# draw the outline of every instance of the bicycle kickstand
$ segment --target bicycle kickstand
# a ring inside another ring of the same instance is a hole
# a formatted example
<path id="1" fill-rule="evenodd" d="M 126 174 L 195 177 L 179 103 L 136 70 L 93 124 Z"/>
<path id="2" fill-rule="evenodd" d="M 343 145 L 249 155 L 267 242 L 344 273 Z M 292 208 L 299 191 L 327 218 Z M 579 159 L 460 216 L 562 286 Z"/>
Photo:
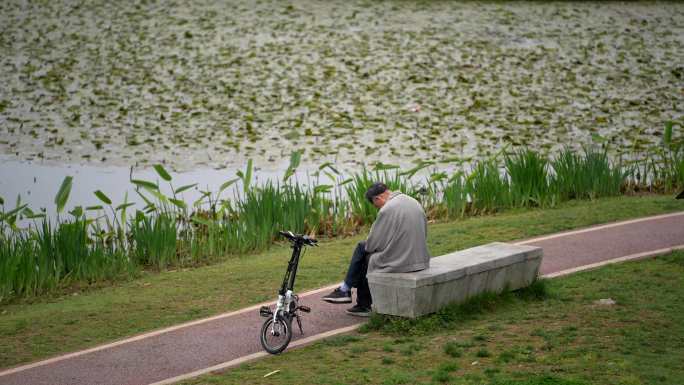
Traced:
<path id="1" fill-rule="evenodd" d="M 303 335 L 304 334 L 303 331 L 301 319 L 300 315 L 297 312 L 296 317 L 297 323 L 301 334 Z M 302 312 L 308 313 L 312 310 L 307 306 L 299 306 L 297 310 L 304 311 Z"/>

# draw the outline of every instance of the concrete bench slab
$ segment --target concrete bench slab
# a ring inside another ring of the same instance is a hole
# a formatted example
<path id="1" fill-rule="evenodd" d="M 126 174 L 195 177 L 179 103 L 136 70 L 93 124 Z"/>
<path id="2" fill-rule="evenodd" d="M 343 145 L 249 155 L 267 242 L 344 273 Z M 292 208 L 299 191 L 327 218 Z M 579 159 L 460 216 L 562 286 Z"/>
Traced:
<path id="1" fill-rule="evenodd" d="M 537 247 L 496 242 L 432 258 L 428 269 L 410 273 L 369 273 L 367 276 L 373 300 L 373 310 L 379 313 L 413 318 L 434 312 L 451 303 L 461 303 L 469 298 L 484 292 L 492 292 L 499 293 L 505 289 L 514 290 L 527 286 L 536 279 L 543 255 L 542 249 Z"/>

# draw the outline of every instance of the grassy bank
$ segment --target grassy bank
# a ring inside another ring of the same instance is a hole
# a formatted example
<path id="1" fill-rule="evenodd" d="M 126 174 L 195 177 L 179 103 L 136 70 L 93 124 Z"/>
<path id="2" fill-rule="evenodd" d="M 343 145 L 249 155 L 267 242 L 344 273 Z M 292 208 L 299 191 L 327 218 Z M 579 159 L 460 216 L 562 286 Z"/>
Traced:
<path id="1" fill-rule="evenodd" d="M 272 299 L 282 278 L 289 251 L 285 245 L 279 244 L 268 251 L 232 259 L 213 265 L 193 269 L 168 271 L 157 274 L 143 274 L 139 279 L 98 289 L 76 290 L 56 292 L 53 296 L 21 300 L 0 307 L 0 359 L 0 366 L 6 367 L 92 346 L 145 331 L 244 307 L 248 305 Z M 468 218 L 459 221 L 430 224 L 428 245 L 431 253 L 435 255 L 488 242 L 513 240 L 601 223 L 643 216 L 684 210 L 684 202 L 675 200 L 668 196 L 645 196 L 608 198 L 592 201 L 570 201 L 549 209 L 516 209 L 497 215 Z M 298 277 L 297 288 L 300 292 L 340 281 L 358 236 L 321 243 L 321 247 L 311 250 L 304 256 Z"/>
<path id="2" fill-rule="evenodd" d="M 444 384 L 537 385 L 684 384 L 684 367 L 680 364 L 684 353 L 684 283 L 684 252 L 649 260 L 614 265 L 545 282 L 545 299 L 535 298 L 528 289 L 522 293 L 480 298 L 463 306 L 448 308 L 436 315 L 428 316 L 412 322 L 384 320 L 377 316 L 359 333 L 335 337 L 301 349 L 292 350 L 281 356 L 274 356 L 235 368 L 218 375 L 209 375 L 183 384 L 299 384 L 304 377 L 309 384 Z M 600 305 L 599 299 L 613 299 L 615 305 Z M 277 370 L 271 377 L 263 376 Z"/>
<path id="3" fill-rule="evenodd" d="M 413 176 L 434 167 L 434 162 L 422 162 L 411 169 L 402 171 L 396 165 L 378 164 L 373 172 L 365 169 L 345 180 L 330 163 L 321 165 L 314 180 L 304 185 L 290 179 L 301 162 L 301 152 L 293 152 L 282 182 L 254 183 L 252 161 L 216 191 L 203 191 L 201 197 L 193 202 L 186 202 L 182 194 L 197 184 L 175 186 L 171 175 L 159 164 L 154 168 L 163 182 L 131 179 L 136 193 L 146 203 L 142 209 L 127 201 L 117 205 L 101 189 L 94 192 L 103 205 L 73 208 L 68 215 L 64 213 L 72 185 L 72 177 L 66 177 L 55 197 L 57 219 L 48 221 L 43 212 L 33 210 L 18 200 L 15 208 L 7 211 L 0 196 L 0 303 L 20 297 L 40 296 L 73 285 L 127 280 L 145 270 L 193 267 L 217 262 L 229 255 L 242 255 L 268 249 L 276 239 L 279 229 L 327 237 L 349 236 L 373 222 L 377 211 L 365 198 L 364 194 L 374 181 L 383 181 L 393 190 L 411 195 L 421 203 L 430 220 L 441 221 L 495 213 L 518 208 L 548 208 L 572 200 L 590 200 L 642 191 L 674 193 L 684 186 L 684 141 L 672 139 L 674 126 L 671 122 L 665 127 L 663 144 L 642 161 L 630 163 L 608 157 L 607 147 L 586 147 L 581 154 L 567 148 L 553 158 L 528 148 L 507 152 L 505 146 L 499 155 L 471 164 L 460 163 L 459 168 L 448 172 L 435 169 L 421 181 Z M 325 173 L 332 184 L 320 184 L 320 173 Z M 22 229 L 17 223 L 23 219 L 29 224 Z M 233 192 L 232 200 L 224 197 L 229 191 Z M 168 185 L 169 194 L 162 189 L 162 185 Z"/>

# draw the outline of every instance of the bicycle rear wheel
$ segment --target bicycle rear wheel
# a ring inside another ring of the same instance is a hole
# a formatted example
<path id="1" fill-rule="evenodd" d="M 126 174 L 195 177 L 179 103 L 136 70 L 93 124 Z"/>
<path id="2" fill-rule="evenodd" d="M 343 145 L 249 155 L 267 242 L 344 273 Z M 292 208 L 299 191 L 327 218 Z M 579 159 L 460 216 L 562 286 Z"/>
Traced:
<path id="1" fill-rule="evenodd" d="M 271 354 L 278 354 L 285 350 L 289 343 L 292 337 L 291 320 L 287 317 L 283 317 L 282 315 L 278 315 L 275 320 L 271 317 L 265 320 L 261 330 L 260 341 L 264 349 Z"/>

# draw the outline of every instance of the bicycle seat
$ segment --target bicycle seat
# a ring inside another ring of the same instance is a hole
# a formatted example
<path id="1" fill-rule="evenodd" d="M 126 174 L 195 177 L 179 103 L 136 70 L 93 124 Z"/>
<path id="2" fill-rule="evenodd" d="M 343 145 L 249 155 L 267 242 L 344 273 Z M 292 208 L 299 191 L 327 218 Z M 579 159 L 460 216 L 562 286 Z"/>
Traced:
<path id="1" fill-rule="evenodd" d="M 318 242 L 316 239 L 312 238 L 307 235 L 295 234 L 290 231 L 279 231 L 280 235 L 286 238 L 291 242 L 295 243 L 299 243 L 311 246 L 315 246 Z"/>

